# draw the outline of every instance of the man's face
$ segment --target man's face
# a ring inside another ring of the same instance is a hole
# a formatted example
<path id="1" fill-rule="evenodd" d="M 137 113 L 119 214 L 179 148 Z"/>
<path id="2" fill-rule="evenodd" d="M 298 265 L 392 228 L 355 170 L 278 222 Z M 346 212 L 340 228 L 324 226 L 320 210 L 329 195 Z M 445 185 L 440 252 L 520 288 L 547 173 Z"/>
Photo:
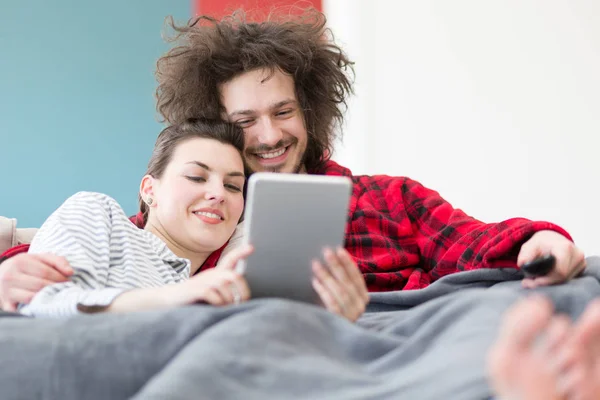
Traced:
<path id="1" fill-rule="evenodd" d="M 304 154 L 306 150 L 308 137 L 304 121 L 303 113 L 299 106 L 296 96 L 293 78 L 277 69 L 273 73 L 265 68 L 244 73 L 225 83 L 220 86 L 221 101 L 225 109 L 227 119 L 243 128 L 245 135 L 245 147 L 244 154 L 248 165 L 253 172 L 265 171 L 294 173 L 305 172 L 304 163 Z"/>

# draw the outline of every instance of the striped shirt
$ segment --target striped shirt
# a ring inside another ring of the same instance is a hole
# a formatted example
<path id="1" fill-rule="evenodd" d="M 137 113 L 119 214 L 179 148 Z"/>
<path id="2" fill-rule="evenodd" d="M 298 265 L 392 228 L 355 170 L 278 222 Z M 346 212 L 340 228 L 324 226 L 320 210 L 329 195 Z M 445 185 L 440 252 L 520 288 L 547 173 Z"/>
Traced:
<path id="1" fill-rule="evenodd" d="M 35 236 L 30 248 L 29 253 L 52 253 L 65 257 L 73 268 L 74 272 L 69 281 L 47 286 L 36 294 L 29 305 L 20 305 L 19 311 L 26 315 L 54 317 L 72 316 L 80 312 L 78 306 L 103 308 L 109 306 L 118 295 L 130 289 L 158 287 L 187 280 L 190 273 L 190 261 L 176 256 L 165 243 L 151 232 L 138 228 L 132 224 L 119 204 L 109 196 L 100 193 L 80 192 L 67 199 L 46 221 Z"/>

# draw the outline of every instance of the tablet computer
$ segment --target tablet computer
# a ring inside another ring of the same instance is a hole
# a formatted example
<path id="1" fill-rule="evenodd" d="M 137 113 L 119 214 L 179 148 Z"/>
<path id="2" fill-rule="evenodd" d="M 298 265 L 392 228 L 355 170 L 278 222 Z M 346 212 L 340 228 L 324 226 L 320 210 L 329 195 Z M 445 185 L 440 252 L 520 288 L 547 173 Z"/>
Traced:
<path id="1" fill-rule="evenodd" d="M 255 173 L 249 179 L 245 214 L 243 244 L 251 244 L 255 251 L 244 261 L 239 266 L 249 284 L 252 298 L 275 297 L 284 298 L 316 304 L 320 303 L 319 297 L 312 286 L 312 259 L 323 259 L 323 248 L 328 247 L 334 249 L 343 245 L 352 185 L 352 181 L 348 177 L 278 173 Z"/>

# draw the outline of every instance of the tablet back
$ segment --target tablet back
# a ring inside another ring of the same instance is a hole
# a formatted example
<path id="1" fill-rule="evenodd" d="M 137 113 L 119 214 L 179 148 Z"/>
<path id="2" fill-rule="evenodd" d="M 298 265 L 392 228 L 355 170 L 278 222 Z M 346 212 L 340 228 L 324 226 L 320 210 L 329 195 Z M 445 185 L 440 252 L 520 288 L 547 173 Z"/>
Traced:
<path id="1" fill-rule="evenodd" d="M 251 176 L 248 183 L 245 224 L 244 241 L 254 246 L 254 253 L 242 264 L 253 298 L 268 297 L 278 297 L 313 303 L 319 303 L 318 297 L 312 286 L 312 271 L 311 260 L 316 259 L 323 261 L 322 252 L 325 247 L 335 248 L 343 245 L 350 196 L 352 189 L 352 181 L 347 177 L 274 173 L 256 173 Z"/>

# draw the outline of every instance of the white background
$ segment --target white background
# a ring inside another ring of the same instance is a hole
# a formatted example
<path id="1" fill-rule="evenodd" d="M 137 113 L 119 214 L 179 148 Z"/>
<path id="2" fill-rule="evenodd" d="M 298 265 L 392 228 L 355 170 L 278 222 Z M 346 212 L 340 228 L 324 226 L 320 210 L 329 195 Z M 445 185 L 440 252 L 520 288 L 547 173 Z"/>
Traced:
<path id="1" fill-rule="evenodd" d="M 336 38 L 356 64 L 356 93 L 348 109 L 343 143 L 338 146 L 335 159 L 357 173 L 408 176 L 437 191 L 456 207 L 481 220 L 491 222 L 516 217 L 553 221 L 567 229 L 587 255 L 600 254 L 600 0 L 513 0 L 491 1 L 469 0 L 412 0 L 325 0 L 324 9 Z"/>

